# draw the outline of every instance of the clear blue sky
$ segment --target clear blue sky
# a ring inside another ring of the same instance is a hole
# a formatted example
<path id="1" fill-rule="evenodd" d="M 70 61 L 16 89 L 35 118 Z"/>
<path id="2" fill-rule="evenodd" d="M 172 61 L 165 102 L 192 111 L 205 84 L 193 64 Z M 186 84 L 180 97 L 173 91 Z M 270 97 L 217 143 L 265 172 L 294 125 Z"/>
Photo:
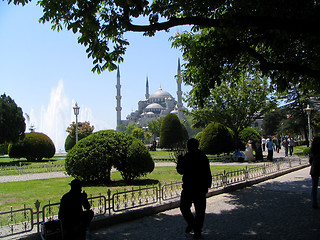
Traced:
<path id="1" fill-rule="evenodd" d="M 79 121 L 88 121 L 96 127 L 95 131 L 105 129 L 115 129 L 116 125 L 116 86 L 116 71 L 112 72 L 106 71 L 99 75 L 91 71 L 93 66 L 92 59 L 88 59 L 85 51 L 85 47 L 77 43 L 77 36 L 71 32 L 66 30 L 59 32 L 51 30 L 50 23 L 42 24 L 37 21 L 42 15 L 42 9 L 33 2 L 23 6 L 8 5 L 6 1 L 0 1 L 0 94 L 5 93 L 11 97 L 22 110 L 30 116 L 30 122 L 26 121 L 27 129 L 31 123 L 35 126 L 36 130 L 47 134 L 55 142 L 57 153 L 63 149 L 67 126 L 75 119 L 72 108 L 76 101 L 80 107 Z M 167 33 L 163 32 L 157 33 L 155 37 L 144 37 L 142 33 L 127 33 L 126 37 L 130 43 L 127 49 L 124 62 L 120 64 L 122 104 L 122 120 L 131 112 L 136 110 L 138 101 L 144 99 L 146 78 L 148 75 L 149 81 L 150 94 L 158 89 L 161 84 L 162 89 L 169 92 L 176 98 L 176 81 L 174 77 L 177 72 L 177 62 L 179 57 L 182 61 L 181 52 L 177 49 L 171 48 L 171 42 L 167 39 L 177 31 L 182 32 L 184 28 L 176 28 Z M 189 91 L 191 87 L 181 86 L 184 92 Z"/>

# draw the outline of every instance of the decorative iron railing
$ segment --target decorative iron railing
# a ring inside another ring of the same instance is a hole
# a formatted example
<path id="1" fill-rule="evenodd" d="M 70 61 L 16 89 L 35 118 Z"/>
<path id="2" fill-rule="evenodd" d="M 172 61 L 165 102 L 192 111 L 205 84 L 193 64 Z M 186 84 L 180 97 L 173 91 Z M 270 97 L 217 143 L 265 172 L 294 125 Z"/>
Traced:
<path id="1" fill-rule="evenodd" d="M 49 163 L 42 164 L 36 165 L 22 165 L 21 162 L 19 166 L 0 166 L 0 176 L 16 175 L 25 174 L 43 173 L 50 172 L 64 172 L 65 170 L 65 165 L 63 164 L 54 164 L 49 162 Z"/>
<path id="2" fill-rule="evenodd" d="M 139 208 L 149 205 L 160 205 L 165 202 L 177 199 L 180 195 L 182 187 L 182 182 L 172 182 L 161 185 L 161 183 L 151 186 L 135 188 L 128 190 L 118 191 L 112 194 L 108 189 L 106 196 L 101 195 L 97 196 L 89 196 L 88 198 L 96 217 L 108 216 L 130 210 L 130 209 Z M 36 210 L 24 207 L 24 208 L 15 210 L 11 209 L 5 212 L 0 212 L 0 238 L 3 237 L 29 232 L 40 232 L 40 227 L 41 223 L 57 219 L 59 203 L 49 203 L 40 208 L 41 203 L 37 200 L 35 203 Z M 274 173 L 302 165 L 309 165 L 307 160 L 302 161 L 300 158 L 283 158 L 273 163 L 265 163 L 261 165 L 217 174 L 212 176 L 212 185 L 209 192 L 214 190 L 254 179 L 258 179 Z"/>
<path id="3" fill-rule="evenodd" d="M 208 155 L 208 158 L 210 162 L 228 162 L 232 161 L 232 155 L 228 154 L 223 154 L 225 155 Z M 154 157 L 153 160 L 156 161 L 168 161 L 175 162 L 176 160 L 174 154 L 171 155 L 166 157 Z"/>

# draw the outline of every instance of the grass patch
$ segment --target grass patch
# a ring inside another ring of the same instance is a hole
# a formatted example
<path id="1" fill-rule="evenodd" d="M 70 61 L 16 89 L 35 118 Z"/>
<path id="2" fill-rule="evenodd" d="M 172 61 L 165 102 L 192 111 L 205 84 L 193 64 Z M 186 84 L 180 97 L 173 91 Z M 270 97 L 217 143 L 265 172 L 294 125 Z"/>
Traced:
<path id="1" fill-rule="evenodd" d="M 48 203 L 49 199 L 53 203 L 59 202 L 62 195 L 70 190 L 69 184 L 73 178 L 71 177 L 67 177 L 61 178 L 35 180 L 18 182 L 0 183 L 0 211 L 9 211 L 11 206 L 15 209 L 22 208 L 25 203 L 27 207 L 34 209 L 34 204 L 38 199 L 41 203 L 41 207 Z M 120 191 L 126 188 L 136 187 L 155 184 L 160 181 L 162 184 L 177 181 L 181 181 L 181 176 L 176 171 L 175 167 L 156 167 L 153 172 L 142 178 L 135 181 L 130 185 L 126 185 L 123 181 L 119 172 L 113 172 L 111 175 L 112 182 L 108 185 L 92 186 L 84 186 L 83 188 L 89 195 L 98 196 L 100 193 L 106 196 L 109 188 L 113 194 L 118 190 Z M 219 165 L 217 166 L 211 166 L 212 175 L 213 174 L 225 171 L 230 171 L 243 168 L 246 166 L 244 165 Z M 249 168 L 256 165 L 247 165 Z"/>
<path id="2" fill-rule="evenodd" d="M 304 157 L 306 156 L 304 152 L 305 149 L 308 148 L 306 145 L 301 145 L 303 146 L 298 146 L 294 147 L 294 149 L 293 153 L 299 156 L 300 157 Z"/>
<path id="3" fill-rule="evenodd" d="M 162 150 L 159 150 L 155 151 L 150 151 L 150 153 L 153 159 L 154 158 L 170 158 L 172 153 L 173 153 L 172 151 Z"/>

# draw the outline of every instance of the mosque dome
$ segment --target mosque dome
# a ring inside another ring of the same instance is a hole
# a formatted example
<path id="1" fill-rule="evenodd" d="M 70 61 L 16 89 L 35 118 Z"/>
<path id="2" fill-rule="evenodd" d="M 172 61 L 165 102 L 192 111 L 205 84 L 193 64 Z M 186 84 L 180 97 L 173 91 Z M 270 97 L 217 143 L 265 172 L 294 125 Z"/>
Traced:
<path id="1" fill-rule="evenodd" d="M 156 98 L 156 99 L 163 98 L 161 99 L 166 98 L 173 98 L 171 94 L 165 91 L 163 91 L 160 87 L 158 90 L 150 95 L 149 99 Z"/>
<path id="2" fill-rule="evenodd" d="M 172 110 L 170 113 L 178 114 L 178 110 Z"/>
<path id="3" fill-rule="evenodd" d="M 155 109 L 159 109 L 160 110 L 164 108 L 159 104 L 157 103 L 152 103 L 150 104 L 145 108 L 146 110 Z"/>

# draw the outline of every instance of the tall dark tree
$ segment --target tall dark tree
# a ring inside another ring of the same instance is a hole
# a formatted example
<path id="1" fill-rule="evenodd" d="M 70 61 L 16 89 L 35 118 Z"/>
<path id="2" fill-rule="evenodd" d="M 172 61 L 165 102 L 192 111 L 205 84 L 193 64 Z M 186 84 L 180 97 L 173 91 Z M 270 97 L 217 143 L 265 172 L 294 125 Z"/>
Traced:
<path id="1" fill-rule="evenodd" d="M 308 132 L 308 118 L 307 114 L 305 110 L 309 104 L 312 108 L 315 102 L 311 99 L 315 99 L 317 95 L 316 91 L 309 90 L 305 86 L 297 85 L 289 88 L 289 89 L 282 93 L 282 97 L 285 101 L 285 105 L 281 108 L 286 112 L 286 118 L 281 121 L 281 130 L 284 134 L 289 135 L 296 135 L 300 134 L 304 135 L 308 145 L 309 143 Z"/>
<path id="2" fill-rule="evenodd" d="M 14 142 L 18 140 L 20 136 L 24 134 L 26 126 L 25 123 L 25 118 L 23 117 L 23 113 L 21 108 L 17 106 L 13 99 L 9 96 L 6 96 L 6 94 L 4 94 L 0 96 L 0 144 L 6 142 Z"/>
<path id="3" fill-rule="evenodd" d="M 186 129 L 182 125 L 179 119 L 176 114 L 172 113 L 169 113 L 163 120 L 161 125 L 160 136 L 160 147 L 163 148 L 167 148 L 172 150 L 176 149 L 180 149 L 185 147 L 185 144 L 188 139 L 187 133 Z"/>
<path id="4" fill-rule="evenodd" d="M 281 121 L 285 119 L 286 119 L 286 113 L 284 109 L 275 109 L 277 110 L 268 113 L 264 116 L 263 120 L 263 124 L 262 126 L 263 130 L 263 134 L 266 136 L 272 136 L 277 134 L 281 134 L 282 129 L 281 128 Z"/>
<path id="5" fill-rule="evenodd" d="M 44 10 L 40 22 L 51 22 L 52 28 L 59 31 L 64 27 L 79 35 L 78 42 L 85 46 L 89 57 L 93 58 L 93 71 L 115 70 L 118 62 L 123 61 L 123 56 L 129 43 L 125 36 L 125 31 L 142 32 L 149 36 L 153 36 L 156 31 L 167 30 L 175 26 L 192 25 L 195 33 L 202 30 L 200 35 L 192 36 L 176 36 L 180 40 L 175 44 L 183 49 L 185 58 L 188 62 L 186 69 L 192 71 L 192 67 L 206 70 L 208 75 L 198 70 L 199 74 L 187 72 L 185 80 L 197 84 L 198 92 L 205 96 L 217 84 L 224 80 L 221 76 L 231 68 L 235 70 L 244 69 L 255 69 L 261 71 L 268 76 L 282 89 L 301 81 L 319 88 L 320 82 L 320 33 L 317 27 L 320 22 L 320 2 L 316 0 L 239 0 L 235 1 L 221 0 L 204 0 L 200 4 L 198 0 L 158 0 L 154 1 L 142 0 L 110 1 L 102 0 L 76 0 L 72 1 L 64 0 L 57 1 L 47 0 L 41 0 L 37 2 Z M 11 3 L 24 5 L 32 0 L 6 0 Z M 150 21 L 145 25 L 137 25 L 135 20 L 140 17 Z M 192 41 L 183 41 L 191 37 Z M 188 52 L 193 52 L 193 58 Z"/>

